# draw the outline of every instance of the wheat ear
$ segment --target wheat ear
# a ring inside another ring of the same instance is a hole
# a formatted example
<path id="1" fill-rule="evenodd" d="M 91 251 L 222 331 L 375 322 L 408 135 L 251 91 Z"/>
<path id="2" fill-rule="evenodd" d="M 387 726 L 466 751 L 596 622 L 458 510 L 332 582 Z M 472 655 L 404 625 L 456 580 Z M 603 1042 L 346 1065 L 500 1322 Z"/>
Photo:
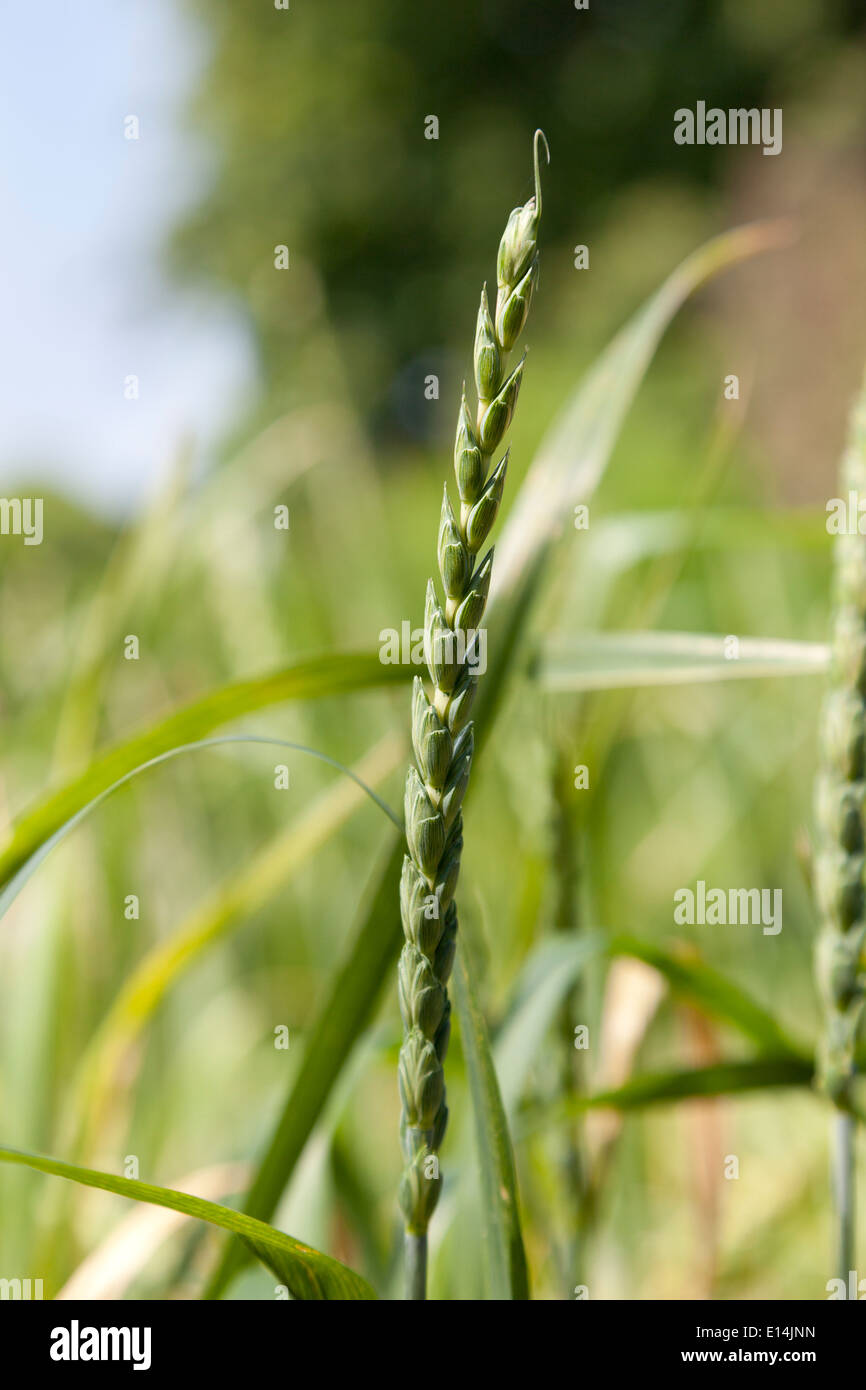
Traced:
<path id="1" fill-rule="evenodd" d="M 400 890 L 401 918 L 406 939 L 399 965 L 399 999 L 405 1034 L 399 1058 L 399 1085 L 402 1108 L 401 1135 L 404 1165 L 399 1197 L 406 1230 L 406 1297 L 420 1300 L 426 1296 L 426 1232 L 440 1192 L 438 1157 L 448 1118 L 443 1068 L 450 1032 L 450 1006 L 446 987 L 455 955 L 457 928 L 455 893 L 463 844 L 461 806 L 468 782 L 473 753 L 473 727 L 469 717 L 477 685 L 480 644 L 478 629 L 486 606 L 493 561 L 493 549 L 477 559 L 495 520 L 504 489 L 508 452 L 490 472 L 490 464 L 511 421 L 522 378 L 524 358 L 506 375 L 506 359 L 523 329 L 538 276 L 537 233 L 541 210 L 539 151 L 547 142 L 539 130 L 534 137 L 535 193 L 525 205 L 512 210 L 498 250 L 496 313 L 491 317 L 485 285 L 482 291 L 473 351 L 477 404 L 474 423 L 463 391 L 456 436 L 455 467 L 460 512 L 454 510 L 445 487 L 438 538 L 438 563 L 445 604 L 440 603 L 433 581 L 428 581 L 424 629 L 424 654 L 433 688 L 430 699 L 419 677 L 413 682 L 412 739 L 415 761 L 408 772 L 405 794 L 405 822 L 408 853 L 404 858 Z"/>
<path id="2" fill-rule="evenodd" d="M 856 1041 L 866 1002 L 864 947 L 866 943 L 866 885 L 863 878 L 866 849 L 866 539 L 858 533 L 835 537 L 835 607 L 830 686 L 822 708 L 816 802 L 815 892 L 821 921 L 816 954 L 816 970 L 824 1008 L 824 1028 L 818 1068 L 819 1085 L 837 1107 L 835 1177 L 834 1181 L 838 1226 L 836 1261 L 840 1277 L 846 1278 L 853 1261 L 853 1093 Z M 866 497 L 866 381 L 852 413 L 849 436 L 841 467 L 842 494 Z"/>

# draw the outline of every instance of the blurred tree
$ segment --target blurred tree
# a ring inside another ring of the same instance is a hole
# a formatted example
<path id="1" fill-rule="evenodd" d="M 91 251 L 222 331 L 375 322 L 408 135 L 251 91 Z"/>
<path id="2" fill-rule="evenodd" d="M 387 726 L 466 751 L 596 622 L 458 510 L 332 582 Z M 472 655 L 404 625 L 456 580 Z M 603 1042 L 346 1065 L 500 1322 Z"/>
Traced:
<path id="1" fill-rule="evenodd" d="M 446 363 L 448 345 L 466 339 L 466 284 L 491 273 L 488 250 L 503 217 L 502 189 L 515 205 L 528 193 L 527 155 L 531 133 L 540 124 L 548 132 L 557 175 L 547 183 L 547 237 L 588 242 L 612 198 L 632 181 L 655 176 L 709 186 L 725 166 L 713 146 L 684 150 L 673 142 L 673 112 L 683 105 L 771 106 L 779 73 L 806 56 L 817 32 L 826 46 L 855 25 L 855 8 L 803 0 L 781 6 L 755 7 L 752 0 L 607 0 L 580 11 L 570 0 L 441 0 L 433 7 L 388 0 L 250 5 L 243 0 L 190 0 L 213 35 L 212 55 L 193 110 L 196 124 L 216 146 L 216 173 L 210 190 L 177 233 L 172 250 L 179 270 L 204 276 L 239 293 L 248 307 L 260 346 L 265 389 L 261 410 L 266 418 L 322 391 L 322 347 L 311 330 L 324 308 L 336 330 L 356 401 L 379 433 L 404 433 L 407 373 L 414 399 L 425 374 Z M 292 268 L 274 272 L 274 247 L 288 246 Z M 438 139 L 429 139 L 429 115 L 439 118 Z"/>

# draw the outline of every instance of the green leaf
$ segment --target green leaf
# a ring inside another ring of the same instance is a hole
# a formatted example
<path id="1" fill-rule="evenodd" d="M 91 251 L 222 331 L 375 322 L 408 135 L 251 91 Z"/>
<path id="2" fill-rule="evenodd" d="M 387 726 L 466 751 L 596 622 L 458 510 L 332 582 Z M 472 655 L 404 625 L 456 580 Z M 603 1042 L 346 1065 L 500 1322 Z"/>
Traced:
<path id="1" fill-rule="evenodd" d="M 411 666 L 383 664 L 374 654 L 333 654 L 303 661 L 271 675 L 227 685 L 187 705 L 102 754 L 85 771 L 46 796 L 20 818 L 0 855 L 0 886 L 5 886 L 25 864 L 65 823 L 139 767 L 151 763 L 178 746 L 198 742 L 211 731 L 256 710 L 290 700 L 303 700 L 408 682 L 413 673 Z"/>
<path id="2" fill-rule="evenodd" d="M 202 912 L 194 914 L 186 929 L 157 944 L 141 963 L 120 992 L 80 1064 L 74 1086 L 68 1094 L 70 1122 L 67 1130 L 75 1134 L 76 1148 L 85 1145 L 88 1131 L 94 1128 L 128 1050 L 178 973 L 223 933 L 262 892 L 264 884 L 272 886 L 291 874 L 358 802 L 358 792 L 348 788 L 354 799 L 348 799 L 344 787 L 341 794 L 326 796 L 309 808 L 309 812 L 235 877 L 226 893 L 217 893 Z M 122 777 L 116 787 L 154 765 L 185 752 L 226 744 L 251 743 L 283 747 L 307 754 L 341 771 L 400 828 L 400 819 L 357 772 L 327 755 L 293 741 L 257 735 L 227 735 L 172 749 Z M 0 917 L 38 864 L 74 826 L 116 789 L 110 786 L 84 807 L 41 846 L 0 893 Z M 389 769 L 394 760 L 393 740 L 383 740 L 358 766 L 375 778 Z"/>
<path id="3" fill-rule="evenodd" d="M 826 511 L 813 506 L 790 509 L 782 512 L 757 506 L 715 504 L 711 507 L 702 507 L 697 527 L 694 515 L 681 507 L 618 512 L 592 519 L 592 527 L 581 535 L 581 545 L 587 552 L 587 564 L 604 568 L 618 575 L 648 559 L 683 553 L 740 554 L 744 552 L 788 550 L 822 553 L 830 551 L 832 540 L 826 529 Z"/>
<path id="4" fill-rule="evenodd" d="M 513 1116 L 524 1089 L 527 1076 L 559 1011 L 587 962 L 607 950 L 607 939 L 602 932 L 583 932 L 545 940 L 530 953 L 520 974 L 508 1012 L 496 1036 L 494 1047 L 495 1065 L 506 1113 Z"/>
<path id="5" fill-rule="evenodd" d="M 516 1178 L 511 1140 L 492 1056 L 488 1031 L 467 963 L 466 952 L 461 948 L 458 952 L 452 986 L 474 1111 L 483 1203 L 482 1228 L 489 1297 L 494 1300 L 525 1300 L 529 1298 L 528 1276 L 520 1224 Z"/>
<path id="6" fill-rule="evenodd" d="M 89 1044 L 71 1086 L 67 1088 L 71 1127 L 77 1125 L 80 1143 L 85 1143 L 85 1134 L 96 1129 L 111 1100 L 113 1088 L 136 1041 L 169 990 L 208 950 L 249 919 L 279 891 L 284 890 L 304 865 L 363 802 L 368 782 L 376 783 L 395 767 L 404 747 L 401 739 L 388 735 L 357 763 L 350 782 L 341 780 L 324 790 L 304 811 L 220 883 L 171 934 L 153 944 L 124 981 Z"/>
<path id="7" fill-rule="evenodd" d="M 24 1166 L 95 1188 L 174 1210 L 237 1234 L 297 1300 L 374 1300 L 378 1296 L 362 1277 L 339 1262 L 244 1214 L 189 1194 L 127 1178 L 69 1164 L 49 1157 L 12 1149 L 0 1148 L 0 1161 Z"/>
<path id="8" fill-rule="evenodd" d="M 791 239 L 789 225 L 779 222 L 762 222 L 741 227 L 714 238 L 687 258 L 615 337 L 577 389 L 541 444 L 497 546 L 491 598 L 494 602 L 515 592 L 533 567 L 539 554 L 550 546 L 567 523 L 574 505 L 588 502 L 602 478 L 623 421 L 666 327 L 687 298 L 717 273 L 757 254 L 786 244 Z"/>
<path id="9" fill-rule="evenodd" d="M 178 446 L 163 482 L 135 519 L 116 541 L 94 592 L 82 600 L 83 612 L 69 614 L 69 629 L 75 632 L 58 715 L 53 760 L 53 768 L 71 772 L 91 755 L 104 686 L 115 663 L 114 654 L 124 629 L 123 618 L 134 606 L 138 624 L 153 612 L 168 575 L 176 576 L 176 549 L 182 536 L 188 542 L 190 532 L 179 524 L 182 498 L 188 489 L 193 452 L 188 441 Z M 221 470 L 208 478 L 208 484 L 221 475 Z"/>
<path id="10" fill-rule="evenodd" d="M 184 753 L 227 744 L 249 743 L 290 748 L 325 762 L 343 772 L 360 786 L 380 809 L 400 828 L 402 822 L 393 810 L 349 768 L 324 753 L 295 742 L 261 735 L 237 734 L 201 740 L 171 748 L 141 764 L 132 768 L 86 803 L 38 846 L 6 884 L 0 896 L 0 918 L 5 913 L 35 869 L 61 840 L 100 804 L 123 785 L 147 770 Z"/>
<path id="11" fill-rule="evenodd" d="M 403 938 L 398 905 L 398 883 L 404 849 L 402 840 L 395 837 L 355 938 L 331 984 L 306 1043 L 302 1063 L 291 1087 L 243 1208 L 263 1220 L 272 1215 L 335 1082 L 370 1016 L 385 983 L 390 983 Z M 226 1249 L 204 1295 L 208 1298 L 219 1298 L 246 1262 L 243 1250 L 233 1241 Z"/>
<path id="12" fill-rule="evenodd" d="M 789 1038 L 773 1016 L 738 985 L 709 966 L 695 954 L 674 954 L 647 942 L 625 935 L 616 935 L 609 944 L 610 955 L 628 956 L 641 960 L 661 973 L 675 993 L 719 1020 L 732 1026 L 765 1052 L 795 1058 L 802 1062 L 809 1062 L 809 1052 Z"/>
<path id="13" fill-rule="evenodd" d="M 727 1061 L 699 1068 L 653 1072 L 633 1077 L 620 1088 L 584 1097 L 573 1098 L 556 1110 L 556 1118 L 565 1120 L 588 1109 L 608 1108 L 623 1111 L 642 1108 L 646 1106 L 695 1098 L 728 1095 L 769 1088 L 811 1085 L 815 1067 L 810 1059 L 785 1055 L 778 1057 L 768 1056 L 742 1061 Z"/>
<path id="14" fill-rule="evenodd" d="M 617 688 L 646 687 L 760 678 L 769 676 L 822 675 L 829 665 L 829 647 L 824 644 L 740 637 L 736 657 L 725 656 L 725 637 L 689 633 L 652 631 L 636 633 L 599 633 L 551 637 L 544 644 L 533 665 L 533 675 L 543 689 L 552 692 L 582 692 Z"/>
<path id="15" fill-rule="evenodd" d="M 493 1040 L 493 1058 L 504 1109 L 513 1133 L 520 1120 L 518 1106 L 526 1091 L 528 1075 L 544 1046 L 559 1011 L 590 959 L 604 954 L 609 946 L 606 934 L 599 931 L 557 934 L 541 941 L 527 956 L 512 992 L 505 1016 Z M 471 1151 L 473 1135 L 461 1133 L 461 1152 L 448 1160 L 459 1170 L 454 1191 L 437 1218 L 439 1241 L 434 1269 L 437 1275 L 441 1262 L 447 1258 L 450 1231 L 464 1231 L 468 1220 L 476 1220 L 477 1198 L 474 1181 L 476 1168 Z"/>

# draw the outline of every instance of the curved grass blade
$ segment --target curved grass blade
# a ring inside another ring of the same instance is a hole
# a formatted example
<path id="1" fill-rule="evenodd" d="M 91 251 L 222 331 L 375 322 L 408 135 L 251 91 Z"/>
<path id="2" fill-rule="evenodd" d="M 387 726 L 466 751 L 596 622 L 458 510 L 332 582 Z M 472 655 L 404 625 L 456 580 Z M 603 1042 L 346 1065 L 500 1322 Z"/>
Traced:
<path id="1" fill-rule="evenodd" d="M 115 1081 L 126 1069 L 132 1049 L 168 991 L 206 952 L 260 910 L 279 890 L 283 890 L 314 853 L 342 826 L 365 798 L 367 783 L 375 784 L 400 764 L 405 755 L 402 740 L 389 734 L 356 765 L 357 778 L 351 783 L 339 780 L 316 797 L 309 807 L 226 879 L 168 937 L 153 944 L 120 987 L 80 1063 L 70 1093 L 68 1132 L 76 1134 L 75 1153 L 87 1152 L 86 1134 L 95 1132 L 112 1098 Z"/>
<path id="2" fill-rule="evenodd" d="M 558 1011 L 590 959 L 606 953 L 608 937 L 601 931 L 585 931 L 585 933 L 548 937 L 530 952 L 518 977 L 505 1017 L 493 1040 L 493 1056 L 503 1107 L 512 1128 L 516 1122 L 517 1109 L 524 1094 L 527 1078 L 555 1022 Z M 448 1242 L 447 1232 L 455 1227 L 462 1229 L 474 1208 L 473 1165 L 470 1134 L 464 1134 L 460 1155 L 460 1174 L 452 1191 L 439 1203 L 439 1260 Z"/>
<path id="3" fill-rule="evenodd" d="M 795 1058 L 802 1062 L 809 1061 L 809 1051 L 791 1039 L 773 1016 L 738 985 L 693 954 L 678 955 L 636 938 L 618 934 L 609 944 L 610 955 L 634 957 L 657 970 L 666 980 L 675 994 L 686 999 L 711 1016 L 732 1026 L 766 1053 Z"/>
<path id="4" fill-rule="evenodd" d="M 265 1220 L 273 1214 L 333 1086 L 361 1032 L 366 1025 L 398 955 L 403 938 L 396 893 L 403 853 L 402 840 L 395 835 L 390 844 L 384 870 L 380 872 L 354 941 L 331 984 L 306 1043 L 303 1059 L 244 1203 L 244 1210 Z M 205 1298 L 218 1299 L 247 1261 L 242 1245 L 231 1241 L 205 1291 Z"/>
<path id="5" fill-rule="evenodd" d="M 525 1300 L 529 1298 L 528 1274 L 520 1224 L 516 1178 L 511 1140 L 492 1056 L 487 1027 L 463 949 L 458 951 L 453 980 L 453 993 L 475 1117 L 483 1203 L 482 1226 L 489 1297 L 494 1300 Z"/>
<path id="6" fill-rule="evenodd" d="M 306 660 L 267 676 L 226 685 L 170 714 L 166 718 L 114 746 L 92 762 L 86 770 L 40 800 L 20 818 L 0 854 L 0 886 L 5 886 L 39 848 L 81 809 L 141 765 L 153 761 L 176 746 L 198 742 L 215 729 L 259 709 L 290 700 L 304 700 L 405 683 L 414 674 L 410 666 L 382 664 L 374 653 L 340 653 Z"/>
<path id="7" fill-rule="evenodd" d="M 667 326 L 687 298 L 717 273 L 755 255 L 790 243 L 791 225 L 777 220 L 743 226 L 715 237 L 685 260 L 614 338 L 582 382 L 542 442 L 497 545 L 491 599 L 504 597 L 514 591 L 540 551 L 548 547 L 560 532 L 574 504 L 587 502 L 600 482 L 622 422 Z"/>
<path id="8" fill-rule="evenodd" d="M 605 1109 L 626 1113 L 653 1106 L 697 1099 L 739 1095 L 750 1092 L 795 1087 L 812 1087 L 816 1068 L 810 1058 L 785 1055 L 780 1057 L 763 1056 L 752 1059 L 720 1062 L 705 1067 L 661 1070 L 633 1076 L 620 1087 L 584 1096 L 574 1096 L 549 1106 L 531 1108 L 522 1115 L 517 1132 L 520 1138 L 549 1127 L 572 1122 L 590 1110 Z"/>
<path id="9" fill-rule="evenodd" d="M 563 1003 L 589 960 L 607 950 L 607 939 L 602 932 L 583 932 L 559 939 L 550 937 L 532 951 L 525 962 L 506 1016 L 496 1035 L 493 1051 L 504 1107 L 507 1114 L 513 1115 L 524 1089 L 526 1079 Z"/>
<path id="10" fill-rule="evenodd" d="M 811 1085 L 814 1074 L 814 1065 L 810 1058 L 787 1055 L 767 1056 L 741 1061 L 727 1061 L 700 1068 L 675 1069 L 644 1074 L 633 1077 L 620 1088 L 588 1096 L 572 1098 L 567 1104 L 556 1110 L 557 1119 L 570 1118 L 588 1109 L 608 1108 L 621 1111 L 639 1109 L 651 1105 L 705 1097 L 715 1097 L 765 1089 Z"/>
<path id="11" fill-rule="evenodd" d="M 182 754 L 206 748 L 228 744 L 249 743 L 291 748 L 325 762 L 341 771 L 357 783 L 399 829 L 402 823 L 394 811 L 349 768 L 324 753 L 292 741 L 251 734 L 237 734 L 199 740 L 173 747 L 132 768 L 88 801 L 47 838 L 39 846 L 25 861 L 6 884 L 0 896 L 0 919 L 4 915 L 26 882 L 51 851 L 86 817 L 119 788 L 145 771 Z"/>
<path id="12" fill-rule="evenodd" d="M 110 552 L 94 592 L 82 599 L 80 614 L 73 611 L 68 620 L 75 632 L 57 720 L 51 775 L 64 778 L 78 772 L 94 751 L 104 688 L 114 664 L 114 642 L 123 632 L 124 616 L 134 608 L 140 625 L 155 610 L 169 575 L 176 575 L 175 563 L 179 539 L 198 534 L 196 530 L 181 528 L 182 505 L 190 486 L 194 450 L 190 439 L 184 439 L 172 450 L 167 471 L 137 517 L 121 531 Z"/>
<path id="13" fill-rule="evenodd" d="M 122 532 L 110 554 L 96 592 L 87 599 L 74 650 L 58 722 L 54 761 L 62 775 L 76 769 L 92 750 L 97 728 L 99 703 L 107 673 L 113 665 L 111 640 L 123 631 L 124 615 L 134 608 L 140 619 L 153 613 L 171 575 L 172 582 L 193 580 L 197 567 L 216 569 L 222 556 L 237 543 L 238 533 L 300 478 L 328 458 L 353 455 L 356 468 L 360 441 L 349 410 L 333 402 L 296 408 L 273 421 L 243 445 L 239 452 L 191 488 L 192 441 L 185 439 L 178 444 L 163 483 L 128 529 Z"/>
<path id="14" fill-rule="evenodd" d="M 725 654 L 725 637 L 690 633 L 648 631 L 637 633 L 599 633 L 551 638 L 545 642 L 533 666 L 533 675 L 545 691 L 571 693 L 635 687 L 648 687 L 798 675 L 821 675 L 829 664 L 829 646 L 819 643 L 740 637 L 735 659 Z"/>
<path id="15" fill-rule="evenodd" d="M 692 517 L 680 507 L 621 511 L 593 519 L 591 530 L 583 532 L 582 543 L 588 551 L 587 560 L 618 575 L 648 559 L 662 557 L 688 550 L 695 553 L 725 554 L 773 550 L 821 553 L 830 551 L 832 540 L 826 529 L 827 514 L 813 505 L 797 507 L 781 512 L 769 508 L 714 502 L 713 506 L 703 508 L 697 529 Z"/>
<path id="16" fill-rule="evenodd" d="M 158 1258 L 174 1235 L 180 1235 L 185 1252 L 206 1233 L 200 1230 L 193 1233 L 191 1226 L 195 1219 L 167 1208 L 158 1208 L 148 1203 L 136 1203 L 91 1247 L 53 1295 L 53 1301 L 122 1301 L 153 1259 Z M 170 1184 L 170 1189 L 220 1203 L 227 1195 L 241 1191 L 248 1180 L 248 1165 L 243 1163 L 222 1163 L 187 1172 Z M 169 1268 L 160 1289 L 166 1300 L 174 1298 L 180 1282 Z M 76 1250 L 72 1258 L 80 1258 Z"/>
<path id="17" fill-rule="evenodd" d="M 189 1194 L 70 1164 L 46 1156 L 0 1147 L 0 1161 L 24 1166 L 87 1186 L 174 1210 L 232 1232 L 241 1237 L 259 1260 L 287 1287 L 293 1298 L 303 1301 L 342 1300 L 375 1300 L 378 1295 L 362 1277 L 339 1262 L 244 1214 Z"/>
<path id="18" fill-rule="evenodd" d="M 519 1104 L 525 1092 L 528 1075 L 548 1037 L 564 1000 L 576 983 L 589 960 L 606 953 L 607 936 L 598 930 L 546 938 L 531 950 L 524 963 L 511 997 L 504 1019 L 493 1040 L 493 1058 L 504 1109 L 513 1130 Z M 432 1282 L 437 1282 L 450 1231 L 463 1229 L 477 1206 L 473 1181 L 472 1134 L 462 1133 L 459 1161 L 459 1177 L 447 1196 L 440 1203 L 438 1256 Z"/>

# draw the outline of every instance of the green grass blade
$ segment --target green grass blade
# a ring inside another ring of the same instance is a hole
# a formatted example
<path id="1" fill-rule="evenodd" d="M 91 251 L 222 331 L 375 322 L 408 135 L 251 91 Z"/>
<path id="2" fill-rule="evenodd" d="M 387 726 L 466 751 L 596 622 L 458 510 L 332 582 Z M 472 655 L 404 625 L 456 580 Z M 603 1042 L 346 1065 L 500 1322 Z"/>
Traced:
<path id="1" fill-rule="evenodd" d="M 374 1300 L 378 1296 L 362 1277 L 339 1262 L 244 1214 L 192 1195 L 132 1179 L 69 1164 L 49 1157 L 12 1149 L 0 1148 L 0 1161 L 24 1166 L 87 1186 L 174 1210 L 232 1232 L 244 1240 L 260 1261 L 287 1287 L 293 1298 L 304 1301 L 339 1300 Z"/>
<path id="2" fill-rule="evenodd" d="M 623 1111 L 638 1109 L 651 1105 L 705 1097 L 715 1097 L 771 1088 L 809 1086 L 815 1073 L 811 1059 L 785 1055 L 778 1057 L 769 1056 L 740 1061 L 727 1061 L 699 1068 L 653 1072 L 633 1077 L 620 1088 L 584 1097 L 573 1098 L 557 1112 L 557 1118 L 567 1119 L 588 1109 L 608 1108 Z"/>
<path id="3" fill-rule="evenodd" d="M 506 1114 L 513 1115 L 524 1089 L 527 1077 L 564 1001 L 580 976 L 587 962 L 607 950 L 607 939 L 602 932 L 586 932 L 545 940 L 529 954 L 520 974 L 508 1012 L 495 1038 L 494 1051 L 496 1069 Z"/>
<path id="4" fill-rule="evenodd" d="M 737 984 L 708 965 L 695 955 L 676 955 L 652 944 L 627 935 L 617 935 L 610 943 L 609 950 L 612 955 L 633 957 L 656 969 L 666 980 L 675 994 L 686 999 L 704 1012 L 733 1027 L 765 1052 L 806 1062 L 809 1058 L 809 1051 L 790 1039 L 774 1017 Z"/>
<path id="5" fill-rule="evenodd" d="M 774 551 L 821 554 L 829 552 L 833 540 L 826 530 L 827 512 L 812 505 L 793 508 L 782 512 L 757 505 L 739 505 L 714 502 L 713 507 L 702 507 L 698 528 L 692 515 L 682 508 L 649 508 L 636 511 L 620 511 L 592 519 L 591 529 L 581 534 L 581 543 L 587 551 L 587 563 L 602 566 L 613 574 L 620 574 L 647 560 L 683 553 L 721 555 Z"/>
<path id="6" fill-rule="evenodd" d="M 493 1058 L 504 1110 L 513 1131 L 516 1125 L 519 1105 L 526 1091 L 529 1073 L 548 1039 L 558 1011 L 590 960 L 605 953 L 609 944 L 606 934 L 598 930 L 547 937 L 531 950 L 524 963 L 512 992 L 505 1016 L 493 1040 Z M 471 1153 L 472 1135 L 463 1133 L 456 1190 L 447 1205 L 447 1219 L 438 1226 L 440 1262 L 449 1243 L 449 1232 L 463 1229 L 476 1204 L 473 1178 L 475 1167 Z"/>
<path id="7" fill-rule="evenodd" d="M 225 878 L 168 937 L 155 942 L 124 981 L 90 1043 L 67 1092 L 70 1116 L 66 1131 L 77 1135 L 74 1151 L 87 1153 L 87 1136 L 95 1133 L 108 1110 L 119 1078 L 126 1070 L 136 1042 L 170 989 L 212 947 L 253 917 L 278 891 L 283 891 L 316 851 L 324 845 L 364 801 L 368 782 L 375 784 L 396 767 L 405 755 L 401 739 L 388 735 L 355 765 L 353 781 L 339 780 L 318 795 L 308 807 L 246 862 Z"/>
<path id="8" fill-rule="evenodd" d="M 791 232 L 785 223 L 767 222 L 743 226 L 712 239 L 683 262 L 608 345 L 551 428 L 538 451 L 498 543 L 491 593 L 492 602 L 519 589 L 523 576 L 532 569 L 534 558 L 554 542 L 575 504 L 588 502 L 601 480 L 621 425 L 667 325 L 688 297 L 719 272 L 764 251 L 788 244 Z"/>
<path id="9" fill-rule="evenodd" d="M 27 861 L 62 826 L 88 804 L 136 768 L 154 760 L 179 745 L 197 742 L 215 729 L 252 712 L 290 700 L 303 700 L 408 682 L 413 673 L 411 667 L 383 664 L 375 654 L 349 653 L 312 658 L 269 675 L 224 686 L 170 714 L 166 718 L 109 749 L 90 764 L 84 772 L 48 794 L 21 817 L 0 853 L 0 886 L 5 886 Z"/>
<path id="10" fill-rule="evenodd" d="M 467 963 L 465 949 L 458 950 L 453 979 L 453 993 L 474 1110 L 483 1202 L 483 1238 L 489 1297 L 494 1300 L 525 1300 L 529 1298 L 528 1274 L 520 1224 L 516 1178 L 511 1140 L 493 1060 L 487 1027 Z"/>
<path id="11" fill-rule="evenodd" d="M 65 778 L 80 770 L 92 755 L 104 689 L 115 663 L 113 655 L 125 629 L 124 616 L 134 609 L 139 624 L 154 612 L 169 575 L 175 573 L 176 552 L 182 536 L 189 537 L 180 524 L 183 500 L 189 490 L 192 453 L 189 440 L 176 448 L 166 476 L 129 527 L 122 530 L 109 555 L 95 591 L 82 600 L 81 612 L 70 612 L 70 628 L 75 634 L 58 716 L 52 763 L 52 775 Z"/>
<path id="12" fill-rule="evenodd" d="M 689 633 L 653 631 L 636 633 L 597 633 L 564 637 L 554 636 L 545 642 L 534 664 L 533 675 L 545 691 L 568 693 L 774 677 L 825 674 L 829 661 L 829 647 L 818 643 L 739 637 L 737 657 L 726 656 L 724 637 Z"/>
<path id="13" fill-rule="evenodd" d="M 394 837 L 384 871 L 380 872 L 372 897 L 353 942 L 332 983 L 307 1040 L 302 1061 L 243 1207 L 250 1214 L 266 1219 L 272 1215 L 333 1086 L 385 986 L 403 940 L 397 901 L 397 887 L 403 852 L 402 840 Z M 243 1248 L 233 1241 L 226 1249 L 204 1295 L 208 1298 L 219 1298 L 246 1262 Z"/>
<path id="14" fill-rule="evenodd" d="M 401 821 L 394 811 L 348 767 L 319 751 L 292 741 L 251 734 L 236 734 L 204 739 L 170 748 L 132 768 L 84 804 L 41 843 L 16 871 L 0 893 L 0 919 L 4 915 L 26 882 L 55 846 L 67 836 L 74 828 L 116 790 L 145 771 L 185 753 L 227 744 L 250 743 L 289 748 L 325 762 L 341 771 L 357 783 L 397 827 L 401 828 Z"/>

